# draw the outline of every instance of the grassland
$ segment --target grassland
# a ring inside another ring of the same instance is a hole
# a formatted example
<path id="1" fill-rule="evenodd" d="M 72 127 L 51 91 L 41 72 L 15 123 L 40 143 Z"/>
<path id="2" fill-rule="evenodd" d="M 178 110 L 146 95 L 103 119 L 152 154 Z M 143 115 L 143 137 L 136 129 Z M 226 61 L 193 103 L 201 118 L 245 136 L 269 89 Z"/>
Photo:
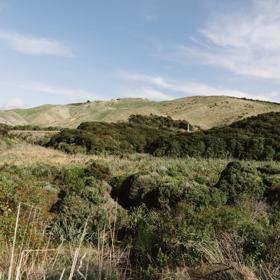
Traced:
<path id="1" fill-rule="evenodd" d="M 53 126 L 75 128 L 82 122 L 93 121 L 106 121 L 106 122 L 127 120 L 131 114 L 143 114 L 168 115 L 175 119 L 187 120 L 193 125 L 206 129 L 217 126 L 222 126 L 247 117 L 269 112 L 274 111 L 280 111 L 280 105 L 273 103 L 240 99 L 231 97 L 221 96 L 213 96 L 207 97 L 200 96 L 196 97 L 188 97 L 170 101 L 156 102 L 143 99 L 120 99 L 108 101 L 97 101 L 93 102 L 68 105 L 46 105 L 32 109 L 0 111 L 0 123 L 5 123 L 11 125 L 27 125 L 25 124 L 44 126 L 44 127 Z"/>

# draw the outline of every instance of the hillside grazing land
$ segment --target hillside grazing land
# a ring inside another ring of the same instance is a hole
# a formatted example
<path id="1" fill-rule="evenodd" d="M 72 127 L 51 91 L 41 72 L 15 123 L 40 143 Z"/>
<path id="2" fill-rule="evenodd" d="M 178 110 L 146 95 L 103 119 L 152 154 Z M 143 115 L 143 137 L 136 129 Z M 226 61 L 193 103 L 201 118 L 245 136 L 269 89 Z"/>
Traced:
<path id="1" fill-rule="evenodd" d="M 280 111 L 280 104 L 249 100 L 223 96 L 198 96 L 178 99 L 170 101 L 156 102 L 143 99 L 135 99 L 131 98 L 106 101 L 97 101 L 66 105 L 45 105 L 37 108 L 16 110 L 0 111 L 0 123 L 5 123 L 11 125 L 36 125 L 45 127 L 54 126 L 68 128 L 75 128 L 83 122 L 96 121 L 112 122 L 128 120 L 129 116 L 133 114 L 138 114 L 147 115 L 151 114 L 169 116 L 175 119 L 179 119 L 188 121 L 195 126 L 199 126 L 203 129 L 226 125 L 247 117 L 274 111 Z"/>

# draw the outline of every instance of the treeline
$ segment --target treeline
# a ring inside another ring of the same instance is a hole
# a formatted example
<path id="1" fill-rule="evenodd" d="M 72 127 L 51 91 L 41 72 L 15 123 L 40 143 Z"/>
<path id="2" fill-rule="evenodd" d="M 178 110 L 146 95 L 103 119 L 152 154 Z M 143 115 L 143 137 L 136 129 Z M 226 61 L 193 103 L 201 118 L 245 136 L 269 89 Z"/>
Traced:
<path id="1" fill-rule="evenodd" d="M 220 128 L 214 128 L 207 131 L 202 131 L 187 135 L 182 133 L 168 138 L 160 137 L 150 146 L 149 153 L 160 156 L 166 155 L 182 157 L 189 156 L 195 157 L 218 158 L 233 158 L 251 160 L 280 160 L 280 113 L 270 113 L 248 118 L 234 123 L 232 125 Z"/>
<path id="2" fill-rule="evenodd" d="M 59 127 L 44 127 L 33 125 L 18 125 L 16 126 L 10 127 L 11 130 L 16 130 L 33 131 L 58 131 L 62 129 Z"/>
<path id="3" fill-rule="evenodd" d="M 148 153 L 157 156 L 188 157 L 221 158 L 233 158 L 251 160 L 280 160 L 280 113 L 269 113 L 242 120 L 225 127 L 189 133 L 176 129 L 171 128 L 166 125 L 159 125 L 155 126 L 155 124 L 168 123 L 168 120 L 154 117 L 151 119 L 145 117 L 131 116 L 129 122 L 117 123 L 108 123 L 94 122 L 82 123 L 77 129 L 65 130 L 51 139 L 48 145 L 69 152 L 101 153 L 106 152 L 118 154 L 134 152 L 141 153 Z M 177 125 L 180 121 L 174 121 Z"/>
<path id="4" fill-rule="evenodd" d="M 166 128 L 159 128 L 127 122 L 119 123 L 91 122 L 87 122 L 82 124 L 76 129 L 65 129 L 58 134 L 52 137 L 47 145 L 64 151 L 70 153 L 80 152 L 93 153 L 108 153 L 112 154 L 139 153 L 148 153 L 147 147 L 150 147 L 155 140 L 159 137 L 167 137 L 176 133 L 177 132 Z"/>

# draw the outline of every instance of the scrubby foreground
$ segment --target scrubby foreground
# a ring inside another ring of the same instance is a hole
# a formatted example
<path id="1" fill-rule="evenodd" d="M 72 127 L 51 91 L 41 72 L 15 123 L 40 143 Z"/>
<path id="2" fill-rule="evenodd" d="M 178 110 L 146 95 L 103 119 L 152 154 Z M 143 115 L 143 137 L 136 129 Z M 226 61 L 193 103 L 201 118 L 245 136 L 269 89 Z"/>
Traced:
<path id="1" fill-rule="evenodd" d="M 147 155 L 126 155 L 116 156 L 94 155 L 68 155 L 61 152 L 27 144 L 13 140 L 1 154 L 0 183 L 0 271 L 5 279 L 251 279 L 280 279 L 280 257 L 278 249 L 280 245 L 280 164 L 271 162 L 245 162 L 222 160 L 157 158 Z"/>

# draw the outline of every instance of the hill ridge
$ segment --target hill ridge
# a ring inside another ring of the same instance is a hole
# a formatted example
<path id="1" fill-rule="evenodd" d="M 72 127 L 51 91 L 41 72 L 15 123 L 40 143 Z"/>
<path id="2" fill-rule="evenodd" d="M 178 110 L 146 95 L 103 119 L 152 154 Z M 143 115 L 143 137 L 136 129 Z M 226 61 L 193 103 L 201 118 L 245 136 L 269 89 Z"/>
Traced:
<path id="1" fill-rule="evenodd" d="M 34 108 L 22 109 L 0 110 L 0 123 L 4 123 L 10 125 L 36 125 L 45 127 L 52 126 L 56 126 L 73 128 L 77 127 L 80 123 L 88 121 L 103 121 L 107 122 L 118 121 L 125 121 L 133 114 L 141 114 L 145 115 L 150 114 L 166 116 L 170 116 L 174 119 L 179 119 L 188 121 L 194 125 L 206 129 L 218 126 L 228 125 L 234 122 L 248 117 L 270 112 L 276 112 L 280 111 L 280 103 L 225 96 L 191 96 L 167 101 L 152 101 L 147 99 L 135 98 L 119 98 L 106 101 L 102 101 L 98 100 L 89 102 L 58 105 L 45 104 Z"/>

